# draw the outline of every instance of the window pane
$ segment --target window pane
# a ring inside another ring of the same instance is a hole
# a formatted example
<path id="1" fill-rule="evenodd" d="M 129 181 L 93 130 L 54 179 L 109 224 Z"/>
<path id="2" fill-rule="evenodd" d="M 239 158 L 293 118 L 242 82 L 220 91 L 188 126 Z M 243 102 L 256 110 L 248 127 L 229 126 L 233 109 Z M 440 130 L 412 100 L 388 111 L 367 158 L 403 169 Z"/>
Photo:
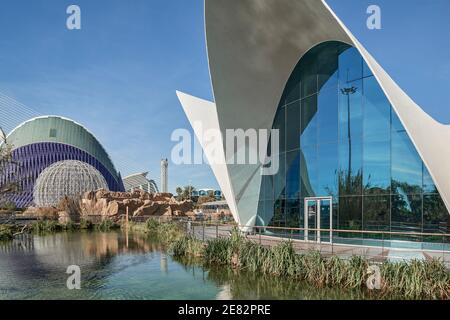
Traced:
<path id="1" fill-rule="evenodd" d="M 338 163 L 338 149 L 337 144 L 325 144 L 323 145 L 319 145 L 318 150 L 318 179 L 318 196 L 329 196 L 336 197 L 338 194 L 338 183 L 337 179 Z"/>
<path id="2" fill-rule="evenodd" d="M 278 173 L 274 176 L 274 198 L 275 200 L 284 198 L 285 196 L 286 177 L 285 162 L 285 158 L 286 160 L 285 154 L 281 154 L 279 160 L 280 161 L 279 165 L 279 169 Z"/>
<path id="3" fill-rule="evenodd" d="M 364 87 L 364 136 L 376 136 L 381 139 L 388 139 L 390 136 L 390 104 L 384 94 L 377 81 L 374 77 L 364 78 L 363 89 Z"/>
<path id="4" fill-rule="evenodd" d="M 392 189 L 393 193 L 406 194 L 417 194 L 422 192 L 422 161 L 410 139 L 406 132 L 397 132 L 395 130 L 392 134 Z"/>
<path id="5" fill-rule="evenodd" d="M 348 86 L 341 86 L 339 93 L 339 139 L 344 140 L 351 138 L 361 137 L 362 135 L 363 124 L 362 93 L 362 81 L 351 82 Z"/>
<path id="6" fill-rule="evenodd" d="M 322 47 L 322 50 L 318 54 L 317 58 L 318 64 L 318 89 L 321 90 L 337 89 L 338 81 L 338 46 L 334 45 L 327 45 Z"/>
<path id="7" fill-rule="evenodd" d="M 319 93 L 318 100 L 318 113 L 317 117 L 318 127 L 318 144 L 320 144 L 332 142 L 336 142 L 338 139 L 338 99 L 337 88 L 324 90 Z"/>
<path id="8" fill-rule="evenodd" d="M 286 126 L 285 119 L 285 108 L 278 108 L 275 118 L 273 126 L 273 129 L 278 129 L 279 131 L 279 143 L 280 153 L 285 152 L 285 130 Z"/>
<path id="9" fill-rule="evenodd" d="M 339 145 L 339 170 L 338 174 L 339 178 L 339 196 L 354 195 L 362 195 L 362 144 L 361 139 L 355 139 L 349 143 L 346 141 L 342 141 Z"/>
<path id="10" fill-rule="evenodd" d="M 300 211 L 299 200 L 297 199 L 295 200 L 286 200 L 286 227 L 291 228 L 300 228 Z"/>
<path id="11" fill-rule="evenodd" d="M 363 77 L 365 77 L 372 76 L 373 74 L 366 62 L 363 59 Z"/>
<path id="12" fill-rule="evenodd" d="M 363 182 L 365 194 L 390 194 L 391 178 L 391 165 L 390 158 L 391 148 L 389 140 L 378 141 L 373 139 L 365 138 L 363 152 L 363 164 L 364 162 L 363 171 L 364 180 Z"/>
<path id="13" fill-rule="evenodd" d="M 304 146 L 309 145 L 313 145 L 317 144 L 317 95 L 315 95 L 302 100 L 301 113 L 301 145 Z"/>
<path id="14" fill-rule="evenodd" d="M 412 195 L 398 194 L 392 196 L 392 213 L 391 230 L 398 232 L 422 232 L 422 195 Z M 405 238 L 413 240 L 413 237 L 407 237 Z M 396 237 L 395 238 L 401 239 L 405 237 Z"/>
<path id="15" fill-rule="evenodd" d="M 423 200 L 423 207 L 424 233 L 450 233 L 450 216 L 442 199 L 439 194 L 432 194 L 428 195 L 424 195 Z M 435 240 L 442 241 L 441 237 Z M 433 238 L 429 237 L 428 239 L 429 241 Z"/>
<path id="16" fill-rule="evenodd" d="M 288 104 L 295 101 L 300 99 L 300 74 L 297 68 L 296 68 L 290 78 L 286 86 L 285 93 L 284 92 L 285 100 L 285 104 Z"/>
<path id="17" fill-rule="evenodd" d="M 362 58 L 357 49 L 352 47 L 340 54 L 339 59 L 339 72 L 340 84 L 345 83 L 353 81 L 362 78 L 362 72 L 363 62 Z"/>
<path id="18" fill-rule="evenodd" d="M 317 167 L 317 150 L 316 146 L 309 146 L 303 148 L 301 152 L 301 162 L 300 166 L 301 184 L 301 193 L 302 197 L 312 197 L 316 196 L 317 184 L 318 180 Z"/>
<path id="19" fill-rule="evenodd" d="M 300 190 L 300 151 L 298 150 L 296 151 L 286 153 L 286 164 L 287 172 L 286 185 L 287 183 L 286 190 L 286 199 L 298 199 Z"/>
<path id="20" fill-rule="evenodd" d="M 273 180 L 273 176 L 269 175 L 263 175 L 262 178 L 262 192 L 261 199 L 268 200 L 273 200 L 274 198 Z"/>
<path id="21" fill-rule="evenodd" d="M 311 54 L 306 55 L 303 62 L 301 72 L 301 97 L 303 98 L 313 94 L 317 93 L 317 62 L 315 59 L 316 57 L 314 53 L 309 53 Z"/>
<path id="22" fill-rule="evenodd" d="M 273 215 L 271 222 L 269 224 L 270 226 L 279 227 L 285 227 L 286 222 L 285 217 L 286 219 L 285 212 L 285 199 L 281 199 L 274 202 Z"/>
<path id="23" fill-rule="evenodd" d="M 300 102 L 298 101 L 290 104 L 286 106 L 286 151 L 290 151 L 299 148 L 300 144 Z"/>
<path id="24" fill-rule="evenodd" d="M 390 196 L 388 195 L 386 196 L 367 196 L 363 197 L 363 201 L 364 230 L 381 231 L 390 231 Z M 373 237 L 372 235 L 369 237 Z"/>
<path id="25" fill-rule="evenodd" d="M 429 172 L 424 163 L 423 166 L 423 192 L 426 193 L 434 193 L 438 194 L 439 193 Z"/>
<path id="26" fill-rule="evenodd" d="M 339 197 L 339 229 L 346 230 L 361 230 L 362 224 L 362 197 L 356 196 L 358 197 Z M 348 234 L 342 234 L 342 236 L 348 236 Z"/>

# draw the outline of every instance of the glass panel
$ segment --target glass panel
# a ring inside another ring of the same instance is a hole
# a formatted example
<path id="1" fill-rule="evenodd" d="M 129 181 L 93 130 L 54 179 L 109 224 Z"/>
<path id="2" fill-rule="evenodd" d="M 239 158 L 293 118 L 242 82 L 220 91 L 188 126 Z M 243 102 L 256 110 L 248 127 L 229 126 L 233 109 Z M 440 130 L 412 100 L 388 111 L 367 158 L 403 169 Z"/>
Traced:
<path id="1" fill-rule="evenodd" d="M 331 200 L 320 200 L 320 228 L 321 230 L 325 230 L 330 229 L 330 224 L 331 204 L 332 206 Z M 320 233 L 320 240 L 323 242 L 330 242 L 330 232 L 322 231 Z"/>
<path id="2" fill-rule="evenodd" d="M 367 196 L 363 197 L 363 229 L 371 231 L 390 231 L 390 196 L 388 195 L 386 196 Z M 382 238 L 382 235 L 377 236 L 373 235 L 370 235 L 370 238 Z"/>
<path id="3" fill-rule="evenodd" d="M 363 59 L 363 77 L 373 76 L 373 74 L 366 62 Z"/>
<path id="4" fill-rule="evenodd" d="M 312 241 L 316 241 L 317 240 L 316 235 L 316 231 L 313 230 L 318 228 L 317 227 L 317 201 L 315 200 L 310 200 L 308 201 L 307 202 L 307 213 L 306 211 L 308 224 L 307 223 L 308 233 L 308 240 Z"/>
<path id="5" fill-rule="evenodd" d="M 355 197 L 339 197 L 339 210 L 338 223 L 339 229 L 346 230 L 361 230 L 362 226 L 362 197 L 357 196 Z M 346 238 L 353 237 L 361 238 L 361 235 L 357 234 L 347 233 L 343 233 L 339 235 Z"/>
<path id="6" fill-rule="evenodd" d="M 424 163 L 423 166 L 423 192 L 426 193 L 434 193 L 438 194 L 439 193 L 429 172 Z"/>
<path id="7" fill-rule="evenodd" d="M 314 197 L 318 194 L 316 194 L 318 180 L 317 159 L 317 150 L 316 146 L 309 146 L 302 149 L 301 157 L 300 161 L 301 191 L 302 197 Z"/>
<path id="8" fill-rule="evenodd" d="M 384 139 L 386 140 L 390 138 L 390 125 L 391 119 L 390 108 L 390 104 L 384 94 L 375 77 L 364 78 L 363 89 L 364 87 L 364 136 L 375 136 L 380 140 Z"/>
<path id="9" fill-rule="evenodd" d="M 270 225 L 271 221 L 272 218 L 273 220 L 274 212 L 274 201 L 272 200 L 266 200 L 262 202 L 264 206 L 262 209 L 262 212 L 260 212 L 264 214 L 259 214 L 258 224 L 262 226 L 269 225 Z"/>
<path id="10" fill-rule="evenodd" d="M 289 104 L 286 107 L 286 151 L 289 151 L 297 149 L 300 147 L 300 101 Z"/>
<path id="11" fill-rule="evenodd" d="M 363 170 L 364 179 L 363 183 L 364 187 L 364 194 L 390 194 L 391 178 L 391 165 L 390 158 L 391 148 L 389 140 L 378 141 L 367 138 L 364 140 L 363 157 L 363 161 L 364 165 Z"/>
<path id="12" fill-rule="evenodd" d="M 294 200 L 290 199 L 292 200 L 286 200 L 286 227 L 291 228 L 300 228 L 300 221 L 299 200 Z M 291 232 L 291 230 L 287 236 L 295 236 L 299 233 L 297 232 L 299 231 Z"/>
<path id="13" fill-rule="evenodd" d="M 318 132 L 318 144 L 320 144 L 332 142 L 336 142 L 338 139 L 338 100 L 337 87 L 331 89 L 323 90 L 319 93 L 318 100 L 318 112 L 317 116 Z"/>
<path id="14" fill-rule="evenodd" d="M 394 109 L 391 106 L 391 127 L 392 131 L 406 131 L 401 123 L 399 118 Z"/>
<path id="15" fill-rule="evenodd" d="M 317 53 L 318 69 L 318 89 L 320 90 L 337 89 L 338 81 L 338 46 L 329 44 L 322 46 L 321 50 Z"/>
<path id="16" fill-rule="evenodd" d="M 394 131 L 392 134 L 392 189 L 393 193 L 404 194 L 418 194 L 422 192 L 422 161 L 406 132 L 398 132 Z"/>
<path id="17" fill-rule="evenodd" d="M 262 178 L 262 199 L 267 200 L 272 200 L 274 199 L 274 195 L 273 176 L 269 175 L 263 175 Z"/>
<path id="18" fill-rule="evenodd" d="M 439 194 L 428 194 L 423 196 L 423 218 L 424 222 L 423 231 L 426 233 L 443 233 L 450 234 L 450 216 L 442 199 Z M 442 242 L 442 237 L 426 237 L 426 241 L 437 241 Z M 448 241 L 449 239 L 445 239 Z"/>
<path id="19" fill-rule="evenodd" d="M 274 177 L 274 194 L 275 200 L 282 198 L 285 198 L 286 175 L 285 162 L 286 158 L 285 154 L 281 154 L 280 157 L 279 171 L 278 172 Z"/>
<path id="20" fill-rule="evenodd" d="M 304 56 L 304 60 L 302 64 L 301 73 L 301 98 L 303 98 L 313 94 L 317 93 L 317 61 L 315 60 L 316 56 L 313 52 Z"/>
<path id="21" fill-rule="evenodd" d="M 358 140 L 352 140 L 351 143 L 344 141 L 339 144 L 339 170 L 338 174 L 339 182 L 339 196 L 356 195 L 362 195 L 362 143 L 360 139 Z"/>
<path id="22" fill-rule="evenodd" d="M 317 143 L 317 95 L 315 95 L 302 100 L 301 111 L 301 146 L 312 145 L 318 144 Z"/>
<path id="23" fill-rule="evenodd" d="M 296 151 L 288 152 L 286 155 L 286 166 L 287 170 L 286 177 L 286 199 L 298 199 L 300 194 L 300 151 L 298 150 Z"/>
<path id="24" fill-rule="evenodd" d="M 392 196 L 392 209 L 391 230 L 397 232 L 422 232 L 422 195 L 414 195 L 398 194 Z M 390 237 L 394 239 L 405 240 L 413 240 L 421 241 L 421 239 L 413 236 L 396 236 L 398 235 Z"/>
<path id="25" fill-rule="evenodd" d="M 270 223 L 271 226 L 278 227 L 285 227 L 286 223 L 285 216 L 285 201 L 284 199 L 280 199 L 274 202 L 274 214 L 272 219 Z M 276 232 L 273 228 L 270 232 Z"/>
<path id="26" fill-rule="evenodd" d="M 285 130 L 286 126 L 285 117 L 285 107 L 278 109 L 275 118 L 273 126 L 273 129 L 278 129 L 279 131 L 279 143 L 280 153 L 284 152 L 286 148 L 285 145 Z"/>
<path id="27" fill-rule="evenodd" d="M 287 85 L 286 84 L 285 94 L 284 94 L 286 98 L 285 103 L 288 104 L 295 101 L 300 99 L 300 75 L 298 69 L 296 68 L 290 78 Z"/>
<path id="28" fill-rule="evenodd" d="M 352 47 L 340 54 L 339 59 L 339 72 L 340 84 L 350 82 L 354 80 L 362 78 L 362 74 L 363 60 L 357 49 Z"/>
<path id="29" fill-rule="evenodd" d="M 339 133 L 339 138 L 342 140 L 346 140 L 356 138 L 362 136 L 363 122 L 362 93 L 362 81 L 357 81 L 351 83 L 346 86 L 341 86 L 339 93 Z"/>
<path id="30" fill-rule="evenodd" d="M 326 144 L 318 146 L 318 156 L 317 160 L 318 164 L 318 184 L 317 195 L 322 197 L 325 196 L 329 196 L 336 197 L 338 194 L 338 180 L 337 176 L 338 168 L 338 149 L 337 144 Z"/>

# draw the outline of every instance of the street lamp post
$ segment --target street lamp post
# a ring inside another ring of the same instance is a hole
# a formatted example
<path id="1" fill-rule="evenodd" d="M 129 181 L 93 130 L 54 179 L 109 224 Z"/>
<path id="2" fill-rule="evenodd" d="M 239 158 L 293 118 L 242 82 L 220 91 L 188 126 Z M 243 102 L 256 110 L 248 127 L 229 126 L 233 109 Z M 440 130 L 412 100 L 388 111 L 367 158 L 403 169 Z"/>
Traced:
<path id="1" fill-rule="evenodd" d="M 348 175 L 348 179 L 347 183 L 349 190 L 351 185 L 352 157 L 352 148 L 351 131 L 351 127 L 350 106 L 350 95 L 355 94 L 357 90 L 357 88 L 353 86 L 350 87 L 341 89 L 341 93 L 346 96 L 347 96 L 347 127 L 349 150 L 349 154 Z"/>

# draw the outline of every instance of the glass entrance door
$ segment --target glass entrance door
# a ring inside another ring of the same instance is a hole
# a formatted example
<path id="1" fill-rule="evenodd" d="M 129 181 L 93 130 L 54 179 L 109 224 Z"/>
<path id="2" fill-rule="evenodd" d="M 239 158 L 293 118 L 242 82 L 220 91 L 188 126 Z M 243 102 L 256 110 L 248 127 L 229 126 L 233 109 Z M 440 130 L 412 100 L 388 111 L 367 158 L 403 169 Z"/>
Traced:
<path id="1" fill-rule="evenodd" d="M 328 198 L 306 198 L 305 201 L 304 221 L 305 235 L 305 241 L 322 242 L 331 242 L 332 210 L 332 198 L 326 197 Z"/>

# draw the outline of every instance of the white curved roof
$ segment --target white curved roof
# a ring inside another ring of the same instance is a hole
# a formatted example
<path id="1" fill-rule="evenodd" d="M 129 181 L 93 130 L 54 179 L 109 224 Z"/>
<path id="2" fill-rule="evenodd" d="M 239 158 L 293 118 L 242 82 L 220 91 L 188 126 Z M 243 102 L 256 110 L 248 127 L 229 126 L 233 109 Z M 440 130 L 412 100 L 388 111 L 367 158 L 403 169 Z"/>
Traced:
<path id="1" fill-rule="evenodd" d="M 23 122 L 14 128 L 7 136 L 7 138 L 12 145 L 16 148 L 22 147 L 24 145 L 39 142 L 57 142 L 73 146 L 79 148 L 88 153 L 92 156 L 97 158 L 110 172 L 116 179 L 119 179 L 118 173 L 112 160 L 104 147 L 92 132 L 88 130 L 85 126 L 71 119 L 65 117 L 54 115 L 45 115 L 36 117 L 35 117 Z M 35 130 L 22 135 L 19 137 L 14 137 L 21 129 L 28 126 L 26 125 L 42 119 L 58 119 L 68 123 L 70 123 L 80 128 L 88 135 L 84 141 L 80 141 L 80 137 L 71 135 L 65 135 L 64 138 L 53 139 L 49 137 L 47 132 L 43 133 Z M 96 145 L 91 145 L 87 140 L 94 140 Z"/>

